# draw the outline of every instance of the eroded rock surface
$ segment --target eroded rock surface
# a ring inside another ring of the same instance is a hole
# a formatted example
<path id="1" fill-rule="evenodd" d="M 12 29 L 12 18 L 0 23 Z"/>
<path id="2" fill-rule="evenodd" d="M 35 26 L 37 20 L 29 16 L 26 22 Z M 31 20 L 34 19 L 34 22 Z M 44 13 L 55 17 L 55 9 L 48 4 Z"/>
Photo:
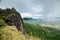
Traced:
<path id="1" fill-rule="evenodd" d="M 20 31 L 23 32 L 23 21 L 20 14 L 13 8 L 12 9 L 9 9 L 9 8 L 8 9 L 0 9 L 0 18 L 4 19 L 7 24 L 15 25 L 17 29 Z M 9 21 L 11 21 L 10 23 Z M 8 23 L 9 22 L 9 23 Z"/>

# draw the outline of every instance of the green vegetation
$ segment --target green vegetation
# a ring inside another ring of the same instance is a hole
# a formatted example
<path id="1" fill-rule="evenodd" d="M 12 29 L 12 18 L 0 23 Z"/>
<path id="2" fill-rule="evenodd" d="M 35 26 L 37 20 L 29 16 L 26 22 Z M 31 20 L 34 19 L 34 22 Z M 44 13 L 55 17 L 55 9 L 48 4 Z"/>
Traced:
<path id="1" fill-rule="evenodd" d="M 3 19 L 0 19 L 0 26 L 5 26 L 6 24 Z"/>
<path id="2" fill-rule="evenodd" d="M 11 11 L 8 7 L 7 9 L 4 10 L 0 9 L 0 40 L 60 40 L 60 32 L 59 31 L 57 32 L 56 33 L 53 28 L 53 32 L 52 30 L 45 29 L 44 27 L 40 26 L 41 24 L 35 21 L 28 21 L 24 20 L 24 34 L 18 31 L 15 26 L 9 26 L 5 23 L 5 19 L 3 19 L 7 17 L 7 15 L 9 15 L 11 13 L 17 12 L 16 11 L 13 7 Z M 9 24 L 11 24 L 11 21 L 6 22 Z M 49 29 L 51 29 L 50 27 Z M 57 29 L 56 28 L 56 30 L 57 30 Z"/>
<path id="3" fill-rule="evenodd" d="M 26 21 L 24 21 L 24 25 L 25 23 L 24 28 L 26 33 L 33 36 L 37 36 L 41 38 L 43 39 L 41 40 L 60 40 L 60 33 L 58 32 L 53 32 L 50 30 L 45 29 L 35 22 L 31 22 L 30 20 L 30 22 Z"/>
<path id="4" fill-rule="evenodd" d="M 8 26 L 10 27 L 4 26 L 0 26 L 1 27 L 0 30 L 0 40 L 22 40 L 23 39 L 23 40 L 27 39 L 25 40 L 28 40 L 28 38 L 32 40 L 41 40 L 39 39 L 44 40 L 60 40 L 60 33 L 58 32 L 53 32 L 50 30 L 45 29 L 38 24 L 36 23 L 38 22 L 30 21 L 24 21 L 24 32 L 26 33 L 23 34 L 17 30 L 14 26 Z M 24 37 L 24 38 L 26 39 L 24 39 L 22 38 Z M 1 20 L 2 22 L 2 19 Z"/>
<path id="5" fill-rule="evenodd" d="M 13 13 L 18 13 L 15 8 L 9 9 L 11 8 L 1 9 L 0 7 L 0 18 L 6 18 L 8 16 Z"/>
<path id="6" fill-rule="evenodd" d="M 0 40 L 40 40 L 40 38 L 38 37 L 28 36 L 30 35 L 26 34 L 25 35 L 19 31 L 17 30 L 15 26 L 4 26 L 4 29 L 3 26 L 0 26 L 3 28 L 0 28 Z"/>

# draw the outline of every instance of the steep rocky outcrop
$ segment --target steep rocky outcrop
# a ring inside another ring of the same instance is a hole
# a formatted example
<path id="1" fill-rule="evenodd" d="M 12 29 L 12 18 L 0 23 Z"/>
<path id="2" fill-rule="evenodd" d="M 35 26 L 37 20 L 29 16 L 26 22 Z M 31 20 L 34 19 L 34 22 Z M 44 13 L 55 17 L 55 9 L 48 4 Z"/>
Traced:
<path id="1" fill-rule="evenodd" d="M 23 21 L 20 14 L 13 8 L 12 9 L 6 8 L 8 9 L 0 9 L 0 19 L 4 19 L 6 21 L 4 22 L 11 25 L 15 25 L 18 30 L 22 32 L 23 32 Z M 9 21 L 10 21 L 10 22 L 9 23 Z"/>

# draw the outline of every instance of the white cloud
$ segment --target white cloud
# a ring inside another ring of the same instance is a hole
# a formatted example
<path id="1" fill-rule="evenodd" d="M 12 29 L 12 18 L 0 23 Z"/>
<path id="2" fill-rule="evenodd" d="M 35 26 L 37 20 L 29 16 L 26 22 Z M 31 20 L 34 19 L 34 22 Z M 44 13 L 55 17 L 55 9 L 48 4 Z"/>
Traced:
<path id="1" fill-rule="evenodd" d="M 39 19 L 39 18 L 43 19 L 43 15 L 41 14 L 33 15 L 35 14 L 27 13 L 21 13 L 22 18 L 26 17 L 30 18 Z"/>
<path id="2" fill-rule="evenodd" d="M 47 21 L 48 20 L 55 20 L 54 17 L 59 16 L 60 16 L 60 0 L 2 0 L 0 4 L 0 8 L 5 8 L 10 7 L 8 8 L 14 7 L 20 12 L 21 12 L 22 17 L 30 17 L 37 18 L 41 18 L 45 17 Z"/>
<path id="3" fill-rule="evenodd" d="M 30 13 L 21 13 L 22 18 L 26 17 L 30 17 L 28 18 L 32 17 L 32 14 Z"/>
<path id="4" fill-rule="evenodd" d="M 32 13 L 38 13 L 43 11 L 43 6 L 41 5 L 34 5 L 36 6 L 32 6 L 31 9 Z"/>
<path id="5" fill-rule="evenodd" d="M 52 7 L 53 7 L 50 11 L 50 13 L 49 11 L 47 15 L 46 13 L 46 21 L 56 21 L 55 17 L 60 16 L 60 1 L 57 0 L 53 1 L 51 4 L 50 2 L 51 6 Z M 48 8 L 48 10 L 49 10 L 49 9 Z"/>

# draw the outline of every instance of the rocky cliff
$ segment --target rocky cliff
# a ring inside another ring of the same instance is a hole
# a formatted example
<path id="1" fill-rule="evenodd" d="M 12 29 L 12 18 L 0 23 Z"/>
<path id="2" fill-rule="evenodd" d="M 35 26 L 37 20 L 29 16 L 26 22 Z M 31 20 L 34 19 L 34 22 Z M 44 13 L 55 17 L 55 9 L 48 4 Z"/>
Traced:
<path id="1" fill-rule="evenodd" d="M 11 25 L 15 25 L 18 30 L 23 32 L 23 21 L 19 12 L 17 12 L 15 8 L 9 9 L 11 8 L 3 9 L 0 8 L 0 19 L 6 20 L 5 21 L 5 23 L 9 25 L 10 24 Z"/>

